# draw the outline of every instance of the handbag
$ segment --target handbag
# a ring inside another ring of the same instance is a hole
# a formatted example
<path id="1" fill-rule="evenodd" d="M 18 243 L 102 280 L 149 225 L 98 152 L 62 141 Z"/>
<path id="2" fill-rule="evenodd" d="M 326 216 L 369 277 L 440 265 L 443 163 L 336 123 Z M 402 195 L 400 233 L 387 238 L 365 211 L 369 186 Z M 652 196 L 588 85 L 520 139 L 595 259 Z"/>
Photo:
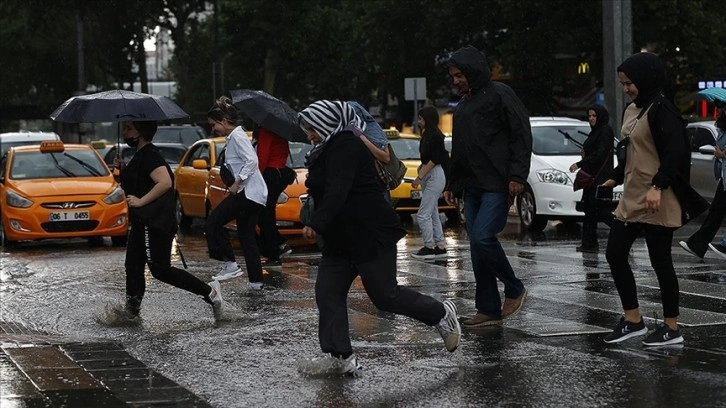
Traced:
<path id="1" fill-rule="evenodd" d="M 594 175 L 589 174 L 582 169 L 579 170 L 576 175 L 573 184 L 573 188 L 575 192 L 581 189 L 590 189 L 595 187 L 597 178 L 604 168 L 608 160 L 607 155 L 606 157 L 597 173 Z M 611 152 L 607 153 L 611 155 Z"/>
<path id="2" fill-rule="evenodd" d="M 144 224 L 150 228 L 158 230 L 172 235 L 176 233 L 178 227 L 175 212 L 175 194 L 172 187 L 160 197 L 148 204 L 141 207 L 130 208 L 132 214 L 140 219 Z"/>
<path id="3" fill-rule="evenodd" d="M 230 165 L 226 161 L 225 157 L 226 149 L 220 154 L 220 176 L 225 186 L 230 187 L 235 183 L 235 177 L 232 171 Z"/>
<path id="4" fill-rule="evenodd" d="M 390 157 L 388 164 L 377 160 L 375 162 L 376 166 L 376 170 L 380 180 L 381 180 L 388 190 L 392 190 L 398 187 L 402 182 L 407 170 L 406 166 L 396 155 L 390 143 L 388 146 Z"/>

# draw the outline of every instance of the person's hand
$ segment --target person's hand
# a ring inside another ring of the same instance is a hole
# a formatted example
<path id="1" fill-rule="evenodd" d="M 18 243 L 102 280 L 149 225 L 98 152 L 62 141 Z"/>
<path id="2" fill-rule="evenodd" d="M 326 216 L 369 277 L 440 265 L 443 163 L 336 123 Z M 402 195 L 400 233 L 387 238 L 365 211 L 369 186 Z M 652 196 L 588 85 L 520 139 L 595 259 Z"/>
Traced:
<path id="1" fill-rule="evenodd" d="M 443 194 L 445 201 L 450 205 L 455 205 L 454 196 L 454 194 L 450 191 L 444 191 Z"/>
<path id="2" fill-rule="evenodd" d="M 616 181 L 612 179 L 608 179 L 604 183 L 600 184 L 605 187 L 614 187 L 617 185 Z"/>
<path id="3" fill-rule="evenodd" d="M 715 146 L 714 151 L 714 157 L 721 159 L 722 159 L 726 158 L 726 152 L 718 147 L 719 146 Z"/>
<path id="4" fill-rule="evenodd" d="M 414 189 L 418 188 L 420 185 L 421 180 L 420 177 L 415 177 L 417 178 L 413 180 L 411 184 Z"/>
<path id="5" fill-rule="evenodd" d="M 521 183 L 516 181 L 510 181 L 509 184 L 509 194 L 511 197 L 515 197 L 520 194 L 524 191 L 524 184 Z"/>
<path id="6" fill-rule="evenodd" d="M 134 207 L 134 208 L 143 206 L 140 203 L 140 199 L 137 197 L 133 195 L 128 195 L 126 200 L 129 207 Z"/>
<path id="7" fill-rule="evenodd" d="M 123 160 L 122 161 L 118 155 L 117 154 L 114 158 L 113 163 L 114 168 L 121 170 L 122 170 L 125 168 L 126 164 Z"/>
<path id="8" fill-rule="evenodd" d="M 230 194 L 235 195 L 237 194 L 239 187 L 240 182 L 239 180 L 235 180 L 235 181 L 229 188 L 229 190 Z"/>
<path id="9" fill-rule="evenodd" d="M 579 168 L 576 163 L 574 163 L 569 167 L 569 171 L 571 172 L 574 172 Z"/>
<path id="10" fill-rule="evenodd" d="M 659 210 L 659 207 L 661 199 L 661 190 L 653 187 L 648 190 L 646 194 L 646 209 L 654 212 Z"/>
<path id="11" fill-rule="evenodd" d="M 315 239 L 317 235 L 314 229 L 308 226 L 305 226 L 302 231 L 302 234 L 304 238 L 309 239 Z"/>

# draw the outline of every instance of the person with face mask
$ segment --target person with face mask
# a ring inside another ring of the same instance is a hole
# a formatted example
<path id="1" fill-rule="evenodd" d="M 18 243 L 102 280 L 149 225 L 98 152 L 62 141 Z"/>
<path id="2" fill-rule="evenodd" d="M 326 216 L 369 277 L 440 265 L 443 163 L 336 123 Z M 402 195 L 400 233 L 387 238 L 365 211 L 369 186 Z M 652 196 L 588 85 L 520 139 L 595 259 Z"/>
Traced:
<path id="1" fill-rule="evenodd" d="M 684 250 L 697 257 L 702 259 L 709 248 L 721 257 L 726 258 L 726 234 L 725 232 L 720 242 L 716 244 L 710 243 L 721 226 L 723 220 L 726 215 L 726 188 L 724 182 L 724 177 L 726 174 L 726 167 L 725 163 L 726 155 L 726 101 L 716 100 L 717 116 L 715 123 L 718 133 L 714 150 L 714 176 L 718 182 L 713 199 L 709 208 L 708 213 L 700 228 L 685 241 L 680 241 L 679 244 Z"/>
<path id="2" fill-rule="evenodd" d="M 208 284 L 185 270 L 171 266 L 171 250 L 176 228 L 176 222 L 173 195 L 168 194 L 173 187 L 173 173 L 159 151 L 152 143 L 158 123 L 150 121 L 124 122 L 122 129 L 124 140 L 129 146 L 138 149 L 130 161 L 126 166 L 117 156 L 114 161 L 115 166 L 121 169 L 120 178 L 122 187 L 126 195 L 130 218 L 130 227 L 127 244 L 125 264 L 126 276 L 126 301 L 124 306 L 114 309 L 114 323 L 140 324 L 140 312 L 146 284 L 144 273 L 147 264 L 153 277 L 163 282 L 198 295 L 212 307 L 215 320 L 221 319 L 223 302 L 219 283 L 213 281 Z"/>

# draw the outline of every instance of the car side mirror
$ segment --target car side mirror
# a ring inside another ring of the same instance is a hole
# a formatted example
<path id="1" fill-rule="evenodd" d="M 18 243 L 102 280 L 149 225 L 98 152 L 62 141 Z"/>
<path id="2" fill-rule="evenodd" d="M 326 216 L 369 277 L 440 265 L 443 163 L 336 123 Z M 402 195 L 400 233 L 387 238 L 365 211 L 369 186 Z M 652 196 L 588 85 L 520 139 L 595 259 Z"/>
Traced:
<path id="1" fill-rule="evenodd" d="M 207 170 L 209 169 L 209 165 L 206 159 L 196 159 L 192 161 L 192 166 L 194 169 Z"/>
<path id="2" fill-rule="evenodd" d="M 699 151 L 701 154 L 713 156 L 714 154 L 715 149 L 714 146 L 710 145 L 704 145 L 699 147 Z"/>

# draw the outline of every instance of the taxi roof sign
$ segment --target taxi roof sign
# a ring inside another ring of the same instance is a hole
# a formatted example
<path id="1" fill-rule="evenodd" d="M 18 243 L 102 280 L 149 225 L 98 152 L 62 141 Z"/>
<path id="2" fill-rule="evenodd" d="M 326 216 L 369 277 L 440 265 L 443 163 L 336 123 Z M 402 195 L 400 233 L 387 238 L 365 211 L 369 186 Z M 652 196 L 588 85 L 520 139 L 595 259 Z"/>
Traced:
<path id="1" fill-rule="evenodd" d="M 389 129 L 385 129 L 383 130 L 385 135 L 387 139 L 394 139 L 399 138 L 399 131 L 395 128 L 391 128 Z"/>
<path id="2" fill-rule="evenodd" d="M 40 149 L 41 153 L 59 153 L 64 151 L 64 143 L 61 141 L 43 141 L 40 145 Z"/>

